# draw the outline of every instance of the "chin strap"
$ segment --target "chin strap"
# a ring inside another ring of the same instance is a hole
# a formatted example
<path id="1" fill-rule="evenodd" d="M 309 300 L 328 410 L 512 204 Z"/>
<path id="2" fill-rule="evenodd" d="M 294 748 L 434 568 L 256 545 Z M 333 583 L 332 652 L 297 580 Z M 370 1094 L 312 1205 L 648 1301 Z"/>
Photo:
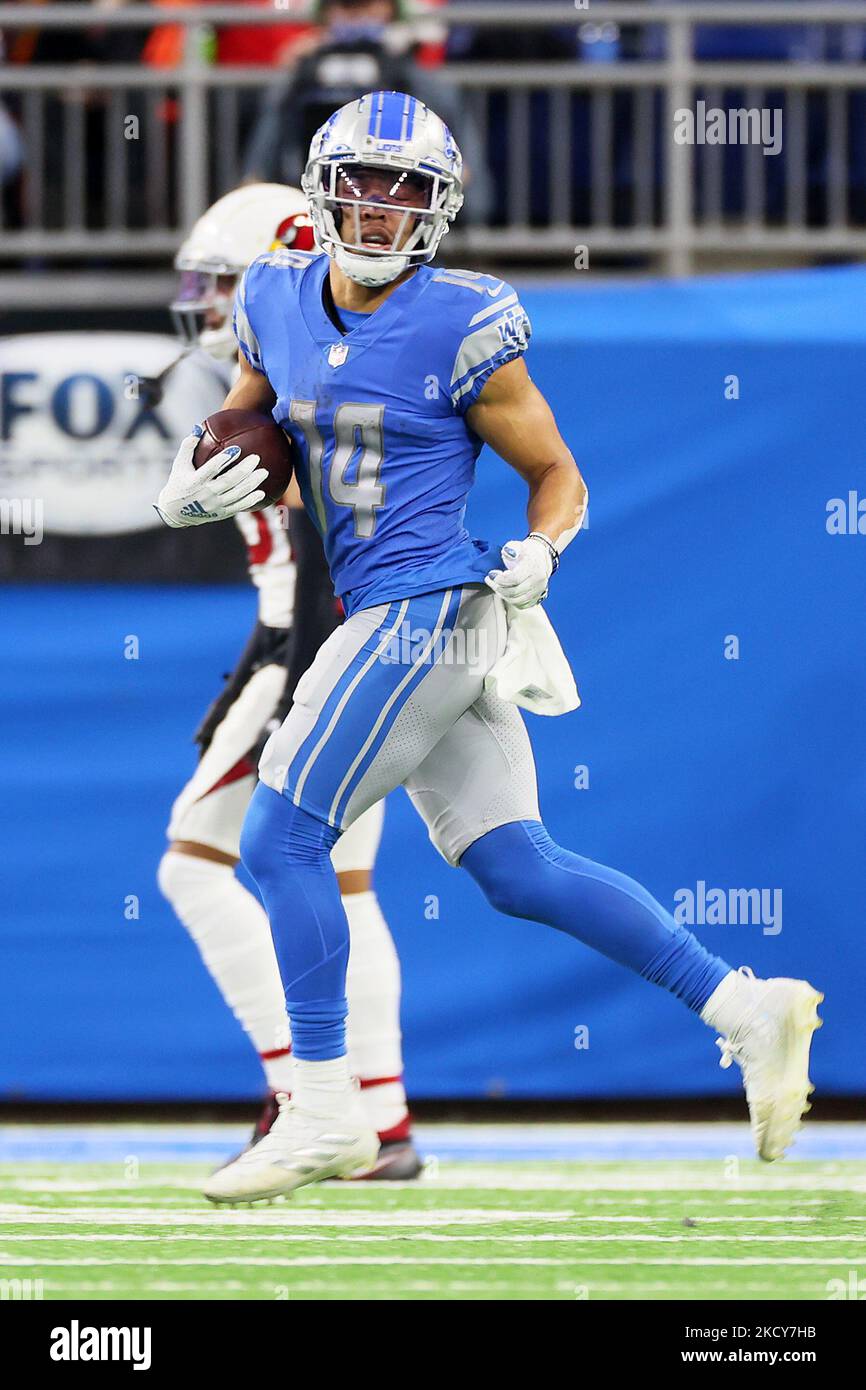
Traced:
<path id="1" fill-rule="evenodd" d="M 395 279 L 407 269 L 410 263 L 409 256 L 400 255 L 372 258 L 345 250 L 342 246 L 336 246 L 334 252 L 334 259 L 339 267 L 350 279 L 366 287 L 373 288 L 386 285 Z"/>

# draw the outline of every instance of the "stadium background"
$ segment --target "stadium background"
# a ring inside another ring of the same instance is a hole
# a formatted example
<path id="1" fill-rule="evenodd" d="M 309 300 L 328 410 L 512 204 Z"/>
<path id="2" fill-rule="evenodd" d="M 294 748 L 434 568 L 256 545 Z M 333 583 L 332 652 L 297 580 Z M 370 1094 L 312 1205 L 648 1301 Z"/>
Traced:
<path id="1" fill-rule="evenodd" d="M 676 58 L 677 25 L 695 6 L 592 6 L 590 19 L 565 6 L 500 6 L 502 43 L 526 47 L 525 12 L 557 11 L 540 51 L 521 60 L 549 64 L 556 91 L 571 92 L 567 197 L 550 200 L 539 183 L 516 221 L 508 184 L 520 174 L 513 93 L 527 94 L 533 121 L 527 157 L 553 146 L 553 117 L 513 54 L 496 49 L 480 6 L 452 6 L 437 17 L 452 35 L 426 34 L 425 64 L 459 75 L 463 58 L 484 69 L 485 119 L 479 121 L 492 201 L 448 251 L 452 263 L 493 265 L 517 283 L 535 328 L 530 363 L 590 481 L 590 522 L 559 574 L 548 605 L 579 679 L 584 708 L 558 721 L 531 719 L 545 814 L 554 834 L 587 855 L 629 870 L 670 906 L 681 888 L 782 890 L 782 926 L 697 924 L 700 939 L 738 965 L 807 976 L 833 1000 L 815 1053 L 814 1078 L 824 1096 L 866 1091 L 856 981 L 863 972 L 864 573 L 857 519 L 866 440 L 861 398 L 866 356 L 860 147 L 863 23 L 799 22 L 697 27 L 694 48 L 731 93 L 750 63 L 776 64 L 792 129 L 806 128 L 805 143 L 767 171 L 756 222 L 750 153 L 713 174 L 708 150 L 676 149 L 659 135 L 678 70 L 662 75 L 643 230 L 617 190 L 635 188 L 637 107 L 614 115 L 607 155 L 596 140 L 608 81 Z M 123 382 L 138 353 L 171 354 L 166 335 L 170 228 L 180 228 L 190 192 L 177 165 L 178 198 L 157 228 L 93 226 L 63 201 L 64 226 L 32 215 L 32 91 L 39 50 L 20 56 L 21 23 L 0 6 L 8 59 L 0 89 L 22 146 L 4 187 L 2 496 L 44 499 L 47 531 L 40 546 L 3 534 L 2 605 L 3 1002 L 0 1095 L 5 1101 L 253 1099 L 259 1083 L 255 1059 L 153 881 L 169 804 L 194 763 L 190 732 L 242 644 L 255 612 L 232 527 L 180 538 L 145 528 L 114 534 L 118 489 L 136 481 L 123 462 Z M 498 918 L 464 877 L 439 862 L 401 792 L 391 797 L 375 882 L 403 960 L 407 1086 L 413 1098 L 622 1098 L 737 1094 L 739 1078 L 719 1071 L 705 1032 L 659 993 L 547 929 Z M 521 484 L 485 453 L 469 515 L 480 533 L 504 539 L 520 528 Z M 166 406 L 167 440 L 149 426 L 154 468 L 167 466 L 190 394 Z M 827 509 L 833 498 L 845 500 L 854 524 L 833 535 Z M 263 53 L 219 56 L 227 29 L 216 25 L 216 62 L 246 63 Z M 656 23 L 608 19 L 621 10 L 651 12 Z M 840 92 L 850 139 L 836 144 Z M 131 333 L 119 373 L 115 332 Z M 97 499 L 99 536 L 81 519 Z M 34 348 L 19 335 L 50 334 Z M 573 264 L 585 243 L 589 269 Z"/>

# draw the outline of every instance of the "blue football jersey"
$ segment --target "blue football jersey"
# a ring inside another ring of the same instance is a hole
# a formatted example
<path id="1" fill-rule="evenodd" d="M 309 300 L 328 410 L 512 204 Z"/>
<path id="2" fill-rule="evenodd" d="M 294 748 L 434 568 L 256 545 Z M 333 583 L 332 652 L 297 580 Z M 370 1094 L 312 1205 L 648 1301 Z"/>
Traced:
<path id="1" fill-rule="evenodd" d="M 422 266 L 377 309 L 342 336 L 327 315 L 321 294 L 331 260 L 323 254 L 281 251 L 259 258 L 245 271 L 236 298 L 234 325 L 240 348 L 251 365 L 266 376 L 277 397 L 272 416 L 299 446 L 299 484 L 305 505 L 322 537 L 335 588 L 347 611 L 480 580 L 499 563 L 498 551 L 469 535 L 464 524 L 465 507 L 481 443 L 464 418 L 493 370 L 526 351 L 531 326 L 511 285 L 484 274 Z"/>

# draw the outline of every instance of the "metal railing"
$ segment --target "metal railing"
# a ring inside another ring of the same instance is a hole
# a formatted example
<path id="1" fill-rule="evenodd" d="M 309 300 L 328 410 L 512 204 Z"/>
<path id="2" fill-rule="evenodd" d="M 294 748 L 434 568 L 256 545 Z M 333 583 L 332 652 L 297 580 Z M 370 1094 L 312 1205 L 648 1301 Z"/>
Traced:
<path id="1" fill-rule="evenodd" d="M 866 33 L 866 3 L 800 0 L 715 3 L 524 2 L 518 5 L 452 4 L 431 12 L 441 27 L 574 29 L 579 52 L 568 62 L 453 62 L 445 69 L 448 80 L 460 87 L 487 149 L 499 195 L 487 225 L 457 226 L 443 247 L 449 254 L 570 267 L 580 246 L 592 257 L 632 257 L 678 276 L 690 273 L 700 255 L 773 257 L 862 256 L 866 251 L 866 150 L 859 149 L 858 123 L 866 127 L 866 66 L 835 43 L 838 61 L 815 56 L 827 36 Z M 56 266 L 116 268 L 170 257 L 182 232 L 214 198 L 237 183 L 242 172 L 241 126 L 245 104 L 275 76 L 271 68 L 209 65 L 204 53 L 210 27 L 284 24 L 303 17 L 306 7 L 275 2 L 274 7 L 50 5 L 34 8 L 0 3 L 0 30 L 150 29 L 170 22 L 183 28 L 183 60 L 173 69 L 128 64 L 10 65 L 0 69 L 0 95 L 20 122 L 26 154 L 18 201 L 7 188 L 0 257 L 6 266 L 44 260 L 46 276 Z M 699 100 L 709 109 L 783 110 L 783 152 L 768 158 L 759 143 L 732 146 L 678 142 L 673 133 L 684 111 L 697 112 Z M 695 58 L 695 32 L 731 27 L 797 26 L 806 36 L 803 61 L 708 61 Z M 631 51 L 615 61 L 594 61 L 593 41 L 630 36 Z"/>

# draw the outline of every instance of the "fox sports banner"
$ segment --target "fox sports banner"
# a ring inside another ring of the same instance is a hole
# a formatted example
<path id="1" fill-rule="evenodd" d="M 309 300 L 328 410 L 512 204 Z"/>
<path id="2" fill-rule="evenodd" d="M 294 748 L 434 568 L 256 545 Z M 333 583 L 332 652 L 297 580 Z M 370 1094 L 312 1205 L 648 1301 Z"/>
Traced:
<path id="1" fill-rule="evenodd" d="M 179 441 L 194 423 L 220 407 L 227 385 L 215 364 L 201 352 L 182 358 L 161 383 L 162 399 L 155 405 L 147 385 L 179 357 L 178 343 L 169 336 L 137 333 L 63 332 L 19 335 L 0 340 L 0 496 L 17 501 L 24 517 L 38 511 L 41 529 L 46 535 L 109 536 L 144 531 L 161 525 L 152 504 L 170 468 Z"/>

